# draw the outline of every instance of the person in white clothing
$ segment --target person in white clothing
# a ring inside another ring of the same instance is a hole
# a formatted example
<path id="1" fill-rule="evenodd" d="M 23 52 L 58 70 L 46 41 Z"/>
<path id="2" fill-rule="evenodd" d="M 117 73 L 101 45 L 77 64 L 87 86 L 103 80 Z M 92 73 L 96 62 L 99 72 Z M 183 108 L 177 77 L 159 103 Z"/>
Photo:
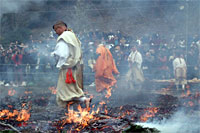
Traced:
<path id="1" fill-rule="evenodd" d="M 139 91 L 140 89 L 141 91 L 142 83 L 144 82 L 144 78 L 142 68 L 142 62 L 143 62 L 141 53 L 137 50 L 137 46 L 135 45 L 131 48 L 131 52 L 129 56 L 128 57 L 129 66 L 129 70 L 127 74 L 127 78 L 129 87 L 129 89 L 135 89 Z"/>
<path id="2" fill-rule="evenodd" d="M 57 44 L 53 53 L 51 54 L 56 57 L 57 62 L 56 67 L 60 70 L 59 75 L 57 86 L 57 90 L 56 99 L 58 105 L 62 107 L 66 107 L 66 105 L 77 102 L 85 102 L 87 108 L 89 108 L 89 103 L 90 105 L 91 100 L 90 98 L 86 98 L 83 91 L 82 80 L 82 74 L 81 67 L 82 61 L 81 44 L 79 40 L 73 32 L 67 28 L 67 25 L 62 21 L 58 21 L 57 23 L 52 26 L 55 31 L 59 36 L 57 40 Z"/>
<path id="3" fill-rule="evenodd" d="M 173 67 L 175 79 L 175 83 L 177 90 L 179 89 L 179 85 L 183 85 L 182 86 L 183 91 L 185 89 L 185 85 L 187 84 L 186 76 L 187 68 L 186 63 L 184 59 L 180 53 L 176 53 L 176 57 L 173 61 Z"/>

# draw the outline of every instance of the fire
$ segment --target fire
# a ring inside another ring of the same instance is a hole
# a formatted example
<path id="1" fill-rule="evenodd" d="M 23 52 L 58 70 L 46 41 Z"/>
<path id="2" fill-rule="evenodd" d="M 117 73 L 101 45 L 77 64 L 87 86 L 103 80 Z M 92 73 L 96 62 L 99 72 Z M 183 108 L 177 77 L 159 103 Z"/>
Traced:
<path id="1" fill-rule="evenodd" d="M 53 94 L 56 94 L 57 91 L 55 87 L 50 87 L 47 89 L 51 90 L 52 95 Z"/>
<path id="2" fill-rule="evenodd" d="M 108 114 L 107 106 L 106 105 L 104 110 L 105 114 Z"/>
<path id="3" fill-rule="evenodd" d="M 11 87 L 8 91 L 8 95 L 11 96 L 15 95 L 16 91 L 12 88 Z"/>
<path id="4" fill-rule="evenodd" d="M 104 96 L 108 99 L 111 95 L 111 92 L 112 88 L 111 87 L 107 89 L 107 94 Z"/>
<path id="5" fill-rule="evenodd" d="M 22 109 L 21 111 L 13 110 L 13 112 L 8 111 L 10 110 L 5 109 L 5 110 L 0 111 L 0 120 L 11 119 L 15 119 L 16 117 L 16 121 L 28 121 L 30 117 L 30 115 L 29 110 Z"/>
<path id="6" fill-rule="evenodd" d="M 156 115 L 154 114 L 158 112 L 158 108 L 156 107 L 151 107 L 146 109 L 145 108 L 145 112 L 140 118 L 142 122 L 146 122 L 147 121 L 149 117 L 153 117 Z"/>
<path id="7" fill-rule="evenodd" d="M 98 119 L 94 117 L 94 113 L 95 114 L 99 112 L 99 108 L 98 107 L 97 111 L 93 111 L 90 113 L 87 108 L 81 108 L 80 104 L 79 106 L 78 104 L 78 111 L 71 110 L 69 107 L 71 105 L 68 105 L 68 113 L 65 113 L 65 114 L 67 118 L 63 121 L 63 125 L 65 125 L 67 123 L 77 123 L 79 127 L 80 128 L 76 128 L 77 131 L 79 131 L 88 125 L 89 121 L 93 119 Z"/>
<path id="8" fill-rule="evenodd" d="M 27 110 L 23 109 L 18 113 L 18 116 L 16 120 L 19 121 L 28 121 L 30 117 L 30 115 Z"/>

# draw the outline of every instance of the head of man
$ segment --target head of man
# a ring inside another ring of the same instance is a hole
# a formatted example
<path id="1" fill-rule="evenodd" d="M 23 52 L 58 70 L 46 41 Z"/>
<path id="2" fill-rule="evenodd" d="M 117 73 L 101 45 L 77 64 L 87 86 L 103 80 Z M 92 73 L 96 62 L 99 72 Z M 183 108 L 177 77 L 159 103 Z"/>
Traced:
<path id="1" fill-rule="evenodd" d="M 67 24 L 66 24 L 62 21 L 57 21 L 59 22 L 55 22 L 57 23 L 53 25 L 53 28 L 56 33 L 56 34 L 60 35 L 65 31 L 67 31 Z"/>
<path id="2" fill-rule="evenodd" d="M 137 49 L 137 46 L 135 45 L 134 44 L 131 48 L 131 49 L 134 53 Z"/>

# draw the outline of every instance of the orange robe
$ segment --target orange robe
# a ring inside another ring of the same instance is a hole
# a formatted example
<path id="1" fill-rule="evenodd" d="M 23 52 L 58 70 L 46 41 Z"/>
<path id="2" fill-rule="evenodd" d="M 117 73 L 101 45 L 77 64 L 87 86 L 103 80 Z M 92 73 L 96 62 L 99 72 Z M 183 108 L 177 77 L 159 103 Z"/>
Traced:
<path id="1" fill-rule="evenodd" d="M 112 73 L 119 74 L 119 71 L 118 71 L 114 61 L 111 53 L 108 49 L 103 46 L 100 46 L 96 49 L 96 53 L 101 55 L 97 58 L 95 66 L 94 65 L 95 75 L 96 91 L 99 92 L 103 91 L 104 89 L 108 89 L 114 85 L 115 85 L 117 81 L 113 75 Z"/>

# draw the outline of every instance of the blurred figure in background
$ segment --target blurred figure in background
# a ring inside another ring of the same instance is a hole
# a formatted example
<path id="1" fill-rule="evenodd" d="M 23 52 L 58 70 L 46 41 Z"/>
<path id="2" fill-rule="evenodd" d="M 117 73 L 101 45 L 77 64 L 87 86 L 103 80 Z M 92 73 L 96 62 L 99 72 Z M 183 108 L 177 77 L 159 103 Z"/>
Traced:
<path id="1" fill-rule="evenodd" d="M 97 57 L 95 67 L 94 65 L 95 77 L 96 91 L 99 92 L 101 92 L 105 90 L 106 88 L 107 90 L 109 89 L 116 84 L 117 81 L 113 75 L 113 73 L 115 74 L 119 74 L 119 72 L 116 66 L 113 58 L 111 53 L 109 49 L 104 46 L 103 44 L 99 44 L 96 50 Z"/>
<path id="2" fill-rule="evenodd" d="M 15 81 L 14 79 L 15 85 L 17 85 L 17 86 L 22 84 L 23 79 L 22 66 L 22 62 L 23 56 L 20 52 L 18 49 L 12 57 L 12 61 L 14 62 L 14 73 Z"/>
<path id="3" fill-rule="evenodd" d="M 130 53 L 128 58 L 129 66 L 129 70 L 127 74 L 127 78 L 128 84 L 129 89 L 135 89 L 137 91 L 141 90 L 143 82 L 144 82 L 144 78 L 142 68 L 142 63 L 143 61 L 141 53 L 137 50 L 137 46 L 135 45 L 133 45 L 131 49 L 131 53 Z"/>
<path id="4" fill-rule="evenodd" d="M 179 89 L 179 85 L 183 85 L 182 86 L 183 91 L 185 88 L 186 83 L 187 85 L 186 74 L 187 70 L 186 70 L 187 68 L 186 63 L 184 59 L 180 53 L 176 53 L 176 57 L 173 62 L 173 66 L 175 79 L 175 83 L 177 90 Z"/>

